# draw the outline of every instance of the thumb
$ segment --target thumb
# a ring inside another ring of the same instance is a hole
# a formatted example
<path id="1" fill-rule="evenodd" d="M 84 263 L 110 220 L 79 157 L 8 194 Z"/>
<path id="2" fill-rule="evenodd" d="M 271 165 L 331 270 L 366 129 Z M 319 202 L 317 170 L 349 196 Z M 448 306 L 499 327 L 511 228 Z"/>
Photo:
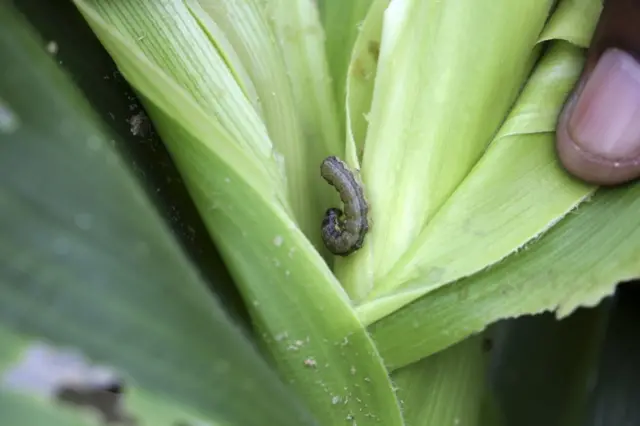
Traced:
<path id="1" fill-rule="evenodd" d="M 604 7 L 589 50 L 583 74 L 566 104 L 558 122 L 556 137 L 557 150 L 561 161 L 566 169 L 575 176 L 589 182 L 605 185 L 619 184 L 640 177 L 640 61 L 640 0 L 605 0 Z"/>

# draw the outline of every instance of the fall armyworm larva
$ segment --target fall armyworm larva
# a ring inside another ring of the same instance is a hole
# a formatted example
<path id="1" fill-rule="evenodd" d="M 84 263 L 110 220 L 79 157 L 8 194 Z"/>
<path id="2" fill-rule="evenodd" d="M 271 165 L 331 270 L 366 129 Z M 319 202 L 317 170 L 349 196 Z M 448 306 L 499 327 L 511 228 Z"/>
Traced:
<path id="1" fill-rule="evenodd" d="M 368 204 L 365 198 L 363 188 L 347 165 L 335 156 L 325 158 L 321 166 L 321 175 L 326 181 L 337 189 L 344 207 L 344 211 L 337 208 L 329 208 L 326 212 L 322 222 L 321 231 L 324 244 L 334 255 L 347 256 L 362 247 L 365 236 L 369 228 L 368 219 Z"/>

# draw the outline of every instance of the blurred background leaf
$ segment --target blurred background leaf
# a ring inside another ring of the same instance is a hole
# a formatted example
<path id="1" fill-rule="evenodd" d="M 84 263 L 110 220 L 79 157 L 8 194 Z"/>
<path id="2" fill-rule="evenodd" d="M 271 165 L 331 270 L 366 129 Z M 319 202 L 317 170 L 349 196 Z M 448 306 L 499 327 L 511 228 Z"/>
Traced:
<path id="1" fill-rule="evenodd" d="M 181 245 L 223 303 L 224 307 L 235 318 L 247 321 L 248 316 L 238 292 L 202 221 L 174 163 L 135 94 L 73 4 L 66 0 L 52 0 L 45 2 L 37 0 L 16 0 L 15 6 L 25 17 L 52 51 L 52 55 L 60 67 L 64 69 L 83 94 L 110 133 L 114 135 L 113 146 L 125 162 Z"/>
<path id="2" fill-rule="evenodd" d="M 608 329 L 604 340 L 603 351 L 599 360 L 597 374 L 593 390 L 588 401 L 584 422 L 584 426 L 636 425 L 640 424 L 640 406 L 638 402 L 640 398 L 640 341 L 638 337 L 640 333 L 640 289 L 638 281 L 621 285 L 610 314 Z"/>
<path id="3" fill-rule="evenodd" d="M 504 421 L 504 426 L 562 426 L 583 425 L 595 385 L 612 303 L 608 300 L 595 309 L 580 309 L 562 321 L 558 321 L 550 314 L 524 317 L 518 320 L 498 323 L 491 329 L 500 330 L 492 334 L 492 362 L 490 370 L 492 388 L 497 398 Z"/>
<path id="4" fill-rule="evenodd" d="M 242 332 L 227 316 L 164 225 L 113 148 L 109 132 L 105 132 L 88 104 L 46 55 L 43 41 L 35 38 L 20 17 L 4 2 L 0 4 L 0 55 L 7 66 L 0 82 L 0 95 L 3 121 L 0 130 L 0 214 L 0 338 L 3 349 L 0 376 L 5 392 L 17 386 L 7 378 L 37 345 L 44 345 L 52 351 L 74 350 L 115 370 L 124 382 L 124 406 L 139 421 L 162 419 L 165 425 L 207 420 L 216 424 L 260 425 L 265 424 L 316 424 L 259 356 Z M 245 401 L 251 401 L 252 410 L 247 410 Z"/>
<path id="5" fill-rule="evenodd" d="M 31 425 L 68 426 L 97 426 L 99 425 L 97 416 L 90 416 L 72 409 L 65 407 L 55 406 L 43 404 L 31 397 L 0 391 L 0 407 L 1 419 L 5 424 L 30 426 Z"/>

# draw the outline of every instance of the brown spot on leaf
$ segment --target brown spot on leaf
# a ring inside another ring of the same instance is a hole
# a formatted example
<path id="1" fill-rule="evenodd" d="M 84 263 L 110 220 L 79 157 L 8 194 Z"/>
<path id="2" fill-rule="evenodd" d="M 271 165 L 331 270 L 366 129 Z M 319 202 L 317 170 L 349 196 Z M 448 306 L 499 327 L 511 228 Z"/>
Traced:
<path id="1" fill-rule="evenodd" d="M 369 52 L 376 63 L 378 62 L 378 60 L 380 52 L 380 44 L 378 41 L 374 40 L 370 40 L 368 44 L 368 52 Z"/>
<path id="2" fill-rule="evenodd" d="M 363 60 L 359 57 L 354 60 L 351 70 L 351 73 L 358 78 L 363 79 L 365 79 L 367 73 L 366 68 L 363 64 L 362 61 Z"/>

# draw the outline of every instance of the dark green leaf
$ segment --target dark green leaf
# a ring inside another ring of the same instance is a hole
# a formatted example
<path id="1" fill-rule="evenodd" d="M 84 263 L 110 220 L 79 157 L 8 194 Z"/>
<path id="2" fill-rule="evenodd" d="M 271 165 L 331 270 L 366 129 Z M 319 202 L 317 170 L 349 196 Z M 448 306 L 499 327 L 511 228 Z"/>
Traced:
<path id="1" fill-rule="evenodd" d="M 5 65 L 0 83 L 0 280 L 0 333 L 3 337 L 3 377 L 16 367 L 40 339 L 53 346 L 72 348 L 93 361 L 112 367 L 124 378 L 124 403 L 139 421 L 154 419 L 162 412 L 166 425 L 195 418 L 232 425 L 314 424 L 221 309 L 114 150 L 87 104 L 54 65 L 19 17 L 3 3 L 0 7 L 0 61 Z"/>

